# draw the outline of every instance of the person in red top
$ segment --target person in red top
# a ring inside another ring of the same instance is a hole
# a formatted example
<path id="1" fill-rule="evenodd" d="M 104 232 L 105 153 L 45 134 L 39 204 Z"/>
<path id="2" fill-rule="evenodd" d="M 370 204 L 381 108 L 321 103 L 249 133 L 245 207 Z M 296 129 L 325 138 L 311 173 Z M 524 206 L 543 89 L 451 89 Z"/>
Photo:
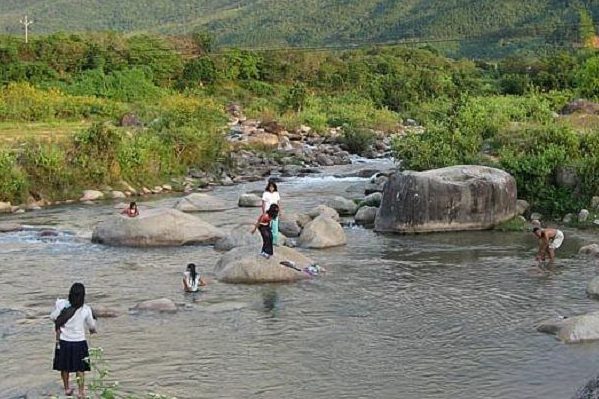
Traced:
<path id="1" fill-rule="evenodd" d="M 272 220 L 277 218 L 279 209 L 277 204 L 272 204 L 269 208 L 265 213 L 261 214 L 257 221 L 252 230 L 252 235 L 258 229 L 262 237 L 263 243 L 262 249 L 260 255 L 261 255 L 268 259 L 274 254 L 273 247 L 273 236 L 271 228 L 271 224 Z"/>

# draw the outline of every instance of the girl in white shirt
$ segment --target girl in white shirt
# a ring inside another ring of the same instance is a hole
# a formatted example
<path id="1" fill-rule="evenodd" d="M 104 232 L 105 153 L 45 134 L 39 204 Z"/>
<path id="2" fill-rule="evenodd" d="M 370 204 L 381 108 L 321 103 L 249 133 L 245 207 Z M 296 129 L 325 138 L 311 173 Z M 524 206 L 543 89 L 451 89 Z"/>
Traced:
<path id="1" fill-rule="evenodd" d="M 270 208 L 270 206 L 274 204 L 278 206 L 278 211 L 280 215 L 281 211 L 280 197 L 276 183 L 269 181 L 266 187 L 262 197 L 262 214 L 265 214 Z M 279 220 L 278 216 L 271 221 L 272 238 L 273 238 L 272 242 L 278 245 Z"/>
<path id="2" fill-rule="evenodd" d="M 53 364 L 53 369 L 61 372 L 62 379 L 66 396 L 71 396 L 74 390 L 69 385 L 69 377 L 71 372 L 76 372 L 77 380 L 79 390 L 78 397 L 85 398 L 84 371 L 90 371 L 88 346 L 85 335 L 85 328 L 89 330 L 90 334 L 96 332 L 96 325 L 91 308 L 84 304 L 85 298 L 85 287 L 80 283 L 74 283 L 70 289 L 68 300 L 57 299 L 55 310 L 51 313 L 50 318 L 55 321 L 55 328 L 57 340 Z"/>
<path id="3" fill-rule="evenodd" d="M 201 276 L 196 270 L 196 265 L 193 263 L 189 263 L 187 267 L 186 271 L 184 272 L 183 285 L 185 292 L 197 292 L 200 286 L 205 286 L 206 284 L 205 280 Z"/>

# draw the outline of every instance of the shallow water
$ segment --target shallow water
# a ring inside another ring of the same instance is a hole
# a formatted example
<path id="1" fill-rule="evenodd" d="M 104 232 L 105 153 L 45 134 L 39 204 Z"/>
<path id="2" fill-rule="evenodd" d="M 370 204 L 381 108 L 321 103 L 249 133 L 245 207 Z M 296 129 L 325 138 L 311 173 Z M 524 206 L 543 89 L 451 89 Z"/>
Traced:
<path id="1" fill-rule="evenodd" d="M 330 270 L 325 277 L 297 284 L 242 286 L 221 284 L 211 279 L 211 272 L 220 255 L 209 247 L 145 249 L 115 248 L 93 245 L 88 241 L 94 224 L 115 211 L 112 203 L 95 206 L 73 206 L 2 218 L 40 227 L 54 227 L 66 232 L 58 237 L 38 238 L 34 230 L 0 235 L 0 397 L 39 397 L 60 392 L 58 373 L 50 370 L 54 335 L 47 316 L 57 297 L 64 297 L 73 281 L 83 281 L 88 290 L 87 303 L 104 305 L 121 310 L 121 317 L 99 320 L 99 334 L 91 338 L 91 345 L 103 347 L 114 377 L 125 390 L 139 393 L 153 391 L 182 398 L 493 398 L 566 398 L 599 371 L 599 344 L 565 345 L 534 330 L 535 322 L 548 317 L 599 310 L 599 303 L 586 298 L 583 287 L 598 272 L 596 264 L 575 254 L 584 241 L 566 230 L 566 243 L 560 250 L 557 270 L 548 275 L 538 275 L 531 269 L 535 240 L 527 233 L 472 232 L 405 236 L 383 236 L 361 228 L 346 227 L 349 246 L 307 253 Z M 323 202 L 361 179 L 303 178 L 280 183 L 284 210 L 301 211 Z M 187 261 L 196 261 L 211 280 L 205 292 L 194 295 L 181 293 L 181 274 Z M 142 300 L 167 297 L 185 306 L 175 315 L 135 314 L 127 310 Z M 257 209 L 235 209 L 220 213 L 202 214 L 203 218 L 224 229 L 257 216 Z M 263 189 L 264 181 L 247 185 L 216 189 L 213 194 L 234 201 L 242 190 Z M 175 197 L 141 204 L 145 206 L 171 206 Z"/>

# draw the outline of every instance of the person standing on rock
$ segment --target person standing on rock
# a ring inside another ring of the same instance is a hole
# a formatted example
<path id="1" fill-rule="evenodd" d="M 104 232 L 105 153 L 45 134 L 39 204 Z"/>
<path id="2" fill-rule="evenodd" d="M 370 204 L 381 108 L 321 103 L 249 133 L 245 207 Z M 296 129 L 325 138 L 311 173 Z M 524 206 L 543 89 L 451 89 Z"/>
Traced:
<path id="1" fill-rule="evenodd" d="M 281 210 L 280 197 L 276 183 L 269 181 L 262 196 L 262 213 L 265 214 L 270 208 L 273 204 L 278 206 L 278 211 L 280 214 Z M 271 221 L 271 226 L 273 241 L 274 244 L 278 244 L 279 223 L 278 215 L 274 220 Z"/>
<path id="2" fill-rule="evenodd" d="M 251 232 L 253 234 L 258 229 L 262 237 L 263 243 L 262 249 L 260 255 L 268 259 L 274 254 L 273 248 L 272 221 L 278 217 L 278 211 L 279 213 L 278 205 L 272 203 L 266 213 L 261 214 L 253 228 Z"/>
<path id="3" fill-rule="evenodd" d="M 549 258 L 549 262 L 553 262 L 555 258 L 555 250 L 559 248 L 562 244 L 564 239 L 564 235 L 561 230 L 549 228 L 543 229 L 539 227 L 533 227 L 533 233 L 538 240 L 539 244 L 539 249 L 537 253 L 536 260 L 539 261 L 544 261 L 547 254 Z"/>
<path id="4" fill-rule="evenodd" d="M 53 369 L 61 372 L 61 376 L 66 396 L 72 396 L 74 390 L 69 386 L 69 379 L 70 373 L 75 372 L 77 376 L 77 382 L 79 390 L 78 395 L 79 399 L 85 397 L 84 371 L 90 371 L 88 346 L 85 335 L 86 327 L 92 335 L 97 330 L 92 310 L 89 306 L 84 304 L 85 298 L 85 286 L 80 283 L 74 283 L 70 289 L 68 300 L 57 299 L 55 310 L 50 314 L 50 318 L 54 320 L 56 335 L 56 345 L 53 364 Z"/>

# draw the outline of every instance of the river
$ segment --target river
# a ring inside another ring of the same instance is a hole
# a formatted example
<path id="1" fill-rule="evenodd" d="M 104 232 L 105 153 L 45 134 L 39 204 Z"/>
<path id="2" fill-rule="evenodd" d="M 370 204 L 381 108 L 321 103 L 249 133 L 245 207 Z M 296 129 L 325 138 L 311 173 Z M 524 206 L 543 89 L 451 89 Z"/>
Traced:
<path id="1" fill-rule="evenodd" d="M 57 238 L 39 239 L 34 231 L 0 234 L 0 398 L 43 397 L 61 392 L 58 373 L 51 370 L 53 339 L 51 323 L 47 317 L 57 297 L 65 297 L 72 282 L 81 281 L 87 286 L 87 302 L 116 308 L 123 313 L 118 317 L 99 320 L 99 333 L 91 338 L 91 345 L 103 347 L 112 377 L 127 393 L 157 392 L 179 398 L 390 398 L 412 399 L 479 398 L 568 398 L 589 378 L 599 373 L 599 344 L 564 345 L 554 338 L 534 331 L 534 323 L 547 317 L 599 310 L 599 303 L 585 297 L 585 284 L 598 272 L 596 264 L 575 254 L 584 241 L 566 229 L 565 245 L 558 252 L 558 270 L 544 277 L 530 272 L 536 243 L 531 233 L 471 232 L 406 236 L 380 235 L 364 228 L 346 227 L 348 246 L 306 252 L 329 270 L 326 276 L 301 283 L 282 285 L 226 285 L 210 278 L 219 254 L 210 247 L 143 249 L 106 247 L 89 243 L 94 224 L 116 211 L 112 202 L 95 205 L 73 205 L 0 218 L 41 228 L 52 227 L 64 232 Z M 340 194 L 359 178 L 337 179 L 330 177 L 293 178 L 279 184 L 284 210 L 302 211 L 324 202 L 327 197 Z M 136 314 L 127 310 L 138 302 L 166 296 L 185 306 L 176 314 Z M 203 293 L 192 295 L 181 292 L 182 272 L 189 261 L 195 261 L 210 280 Z M 257 217 L 257 209 L 238 209 L 200 215 L 206 220 L 227 230 L 240 221 Z M 263 189 L 264 181 L 240 186 L 215 188 L 213 195 L 234 201 L 242 190 Z M 173 206 L 175 196 L 141 202 L 141 207 Z"/>

